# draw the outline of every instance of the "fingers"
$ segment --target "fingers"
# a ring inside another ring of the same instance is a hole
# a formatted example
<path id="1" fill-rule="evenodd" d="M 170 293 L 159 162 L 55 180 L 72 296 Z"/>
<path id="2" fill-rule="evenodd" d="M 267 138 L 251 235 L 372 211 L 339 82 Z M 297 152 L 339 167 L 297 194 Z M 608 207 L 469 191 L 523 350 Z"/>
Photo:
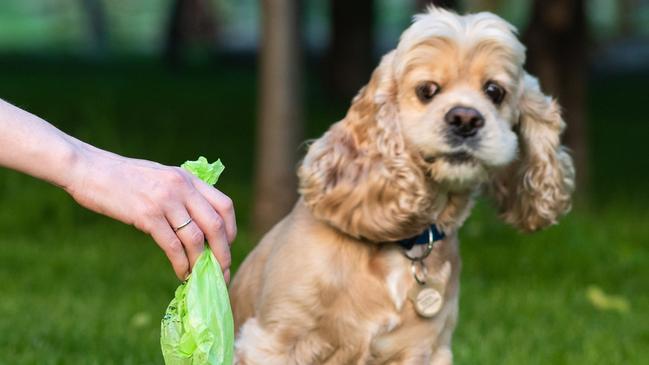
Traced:
<path id="1" fill-rule="evenodd" d="M 226 235 L 224 229 L 218 232 L 221 234 L 221 238 L 215 241 L 213 240 L 208 240 L 210 247 L 221 267 L 226 284 L 229 283 L 230 270 L 231 262 L 231 254 Z"/>
<path id="2" fill-rule="evenodd" d="M 205 236 L 211 249 L 220 265 L 224 273 L 230 268 L 231 260 L 228 237 L 226 231 L 226 224 L 224 220 L 214 209 L 211 204 L 206 201 L 201 194 L 195 194 L 190 197 L 187 206 L 189 213 Z"/>
<path id="3" fill-rule="evenodd" d="M 184 206 L 179 205 L 174 208 L 171 208 L 167 214 L 167 220 L 175 232 L 175 235 L 181 240 L 184 250 L 189 261 L 190 271 L 196 261 L 205 248 L 205 237 L 202 231 L 195 222 L 191 219 L 189 214 Z"/>
<path id="4" fill-rule="evenodd" d="M 189 261 L 182 243 L 178 236 L 174 233 L 167 220 L 161 217 L 151 224 L 150 233 L 153 238 L 156 242 L 163 250 L 170 261 L 176 275 L 180 280 L 184 280 L 189 273 L 190 268 Z"/>
<path id="5" fill-rule="evenodd" d="M 141 191 L 146 208 L 138 219 L 134 219 L 136 226 L 149 233 L 164 251 L 171 262 L 176 274 L 181 280 L 185 279 L 199 257 L 204 251 L 206 238 L 212 252 L 221 266 L 225 279 L 229 282 L 231 259 L 229 245 L 235 238 L 237 228 L 232 200 L 225 195 L 179 167 L 165 170 L 165 178 L 151 179 L 160 182 L 157 186 Z"/>
<path id="6" fill-rule="evenodd" d="M 199 192 L 209 203 L 224 221 L 225 229 L 229 243 L 232 243 L 236 237 L 237 231 L 236 219 L 233 202 L 229 197 L 218 190 L 195 177 L 192 177 L 192 183 Z"/>

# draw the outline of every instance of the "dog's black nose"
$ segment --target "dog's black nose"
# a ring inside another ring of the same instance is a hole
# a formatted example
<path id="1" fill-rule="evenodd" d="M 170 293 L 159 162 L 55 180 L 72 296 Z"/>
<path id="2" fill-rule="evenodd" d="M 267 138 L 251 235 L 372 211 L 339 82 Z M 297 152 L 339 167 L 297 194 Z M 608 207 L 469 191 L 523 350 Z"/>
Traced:
<path id="1" fill-rule="evenodd" d="M 476 134 L 479 129 L 484 126 L 484 119 L 480 112 L 473 108 L 458 106 L 448 111 L 444 119 L 454 133 L 459 136 L 464 137 L 470 137 Z"/>

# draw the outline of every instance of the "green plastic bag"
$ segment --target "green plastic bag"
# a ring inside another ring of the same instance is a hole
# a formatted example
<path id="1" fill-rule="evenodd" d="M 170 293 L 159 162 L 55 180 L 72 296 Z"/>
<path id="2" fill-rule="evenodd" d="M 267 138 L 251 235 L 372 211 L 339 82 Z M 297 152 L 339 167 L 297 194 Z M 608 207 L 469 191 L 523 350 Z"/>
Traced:
<path id="1" fill-rule="evenodd" d="M 226 284 L 220 266 L 209 248 L 206 248 L 196 262 L 188 279 L 176 289 L 175 296 L 170 303 L 161 322 L 161 346 L 165 364 L 170 365 L 231 365 L 233 360 L 234 334 L 233 318 Z M 224 167 L 219 160 L 210 165 L 202 155 L 197 161 L 189 161 L 181 166 L 209 184 L 215 184 Z"/>

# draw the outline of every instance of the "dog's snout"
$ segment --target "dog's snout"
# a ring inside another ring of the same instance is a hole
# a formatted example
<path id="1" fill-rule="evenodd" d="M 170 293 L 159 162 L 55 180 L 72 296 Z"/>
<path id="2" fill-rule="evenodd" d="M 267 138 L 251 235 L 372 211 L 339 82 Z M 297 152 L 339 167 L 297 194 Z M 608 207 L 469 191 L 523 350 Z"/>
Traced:
<path id="1" fill-rule="evenodd" d="M 468 107 L 456 106 L 447 112 L 445 116 L 445 120 L 455 134 L 462 137 L 469 137 L 475 135 L 479 129 L 483 127 L 485 122 L 481 113 L 476 109 Z"/>

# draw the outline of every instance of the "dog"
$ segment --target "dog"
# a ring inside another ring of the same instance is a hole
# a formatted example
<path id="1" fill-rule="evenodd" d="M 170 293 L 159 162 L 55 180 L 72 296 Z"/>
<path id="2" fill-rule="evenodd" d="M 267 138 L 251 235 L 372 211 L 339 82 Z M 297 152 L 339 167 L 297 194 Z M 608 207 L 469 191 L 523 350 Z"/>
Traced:
<path id="1" fill-rule="evenodd" d="M 569 211 L 574 184 L 573 159 L 559 141 L 565 126 L 558 103 L 541 92 L 538 81 L 523 70 L 525 47 L 518 41 L 515 28 L 494 14 L 484 12 L 462 16 L 434 7 L 414 17 L 412 25 L 403 33 L 396 48 L 383 57 L 367 85 L 359 91 L 345 117 L 310 145 L 298 171 L 300 197 L 291 213 L 269 231 L 238 270 L 230 289 L 236 332 L 236 364 L 452 364 L 451 337 L 457 322 L 460 262 L 457 233 L 470 212 L 475 197 L 482 193 L 492 196 L 503 220 L 524 231 L 535 231 L 556 223 L 558 218 Z"/>

